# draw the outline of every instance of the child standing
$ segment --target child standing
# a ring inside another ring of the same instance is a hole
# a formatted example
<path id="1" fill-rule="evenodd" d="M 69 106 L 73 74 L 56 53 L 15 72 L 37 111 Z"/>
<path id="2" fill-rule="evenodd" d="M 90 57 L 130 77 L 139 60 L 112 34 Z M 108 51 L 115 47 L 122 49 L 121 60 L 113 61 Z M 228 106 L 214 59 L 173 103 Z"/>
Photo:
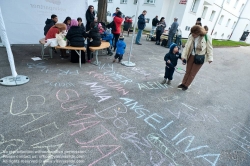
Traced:
<path id="1" fill-rule="evenodd" d="M 113 62 L 115 62 L 118 57 L 119 61 L 120 63 L 123 58 L 123 54 L 125 53 L 126 43 L 124 41 L 124 36 L 120 36 L 118 42 L 117 40 L 116 46 L 117 50 L 116 51 L 116 56 L 115 54 Z"/>
<path id="2" fill-rule="evenodd" d="M 99 47 L 101 44 L 101 35 L 100 35 L 97 23 L 93 22 L 91 23 L 90 24 L 90 28 L 89 32 L 84 36 L 87 37 L 90 39 L 89 45 L 88 43 L 87 48 L 87 54 L 88 62 L 91 62 L 90 59 L 93 58 L 93 55 L 91 55 L 91 52 L 89 48 L 90 46 L 93 47 Z"/>
<path id="3" fill-rule="evenodd" d="M 103 35 L 102 40 L 104 40 L 110 43 L 110 46 L 108 49 L 107 47 L 108 55 L 112 56 L 113 54 L 111 50 L 111 48 L 109 48 L 112 46 L 113 34 L 111 32 L 112 28 L 107 29 L 104 33 L 104 37 Z"/>
<path id="4" fill-rule="evenodd" d="M 175 68 L 177 64 L 178 59 L 181 59 L 181 53 L 179 53 L 179 49 L 177 45 L 177 44 L 174 43 L 170 45 L 170 48 L 169 53 L 166 54 L 164 58 L 165 62 L 166 61 L 165 73 L 164 80 L 160 83 L 165 85 L 166 81 L 169 86 L 171 83 L 172 78 L 173 80 L 173 74 L 175 70 Z M 184 59 L 183 64 L 186 64 L 186 62 Z M 168 78 L 168 82 L 167 80 Z"/>

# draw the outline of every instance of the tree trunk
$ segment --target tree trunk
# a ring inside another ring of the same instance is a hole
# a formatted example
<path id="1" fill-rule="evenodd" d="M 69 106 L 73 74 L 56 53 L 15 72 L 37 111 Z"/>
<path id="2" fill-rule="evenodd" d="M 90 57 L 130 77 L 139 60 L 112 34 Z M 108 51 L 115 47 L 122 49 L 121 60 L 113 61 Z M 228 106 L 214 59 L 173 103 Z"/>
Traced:
<path id="1" fill-rule="evenodd" d="M 98 22 L 102 22 L 106 23 L 107 21 L 107 0 L 99 0 L 98 3 L 98 11 L 97 15 L 98 19 Z"/>

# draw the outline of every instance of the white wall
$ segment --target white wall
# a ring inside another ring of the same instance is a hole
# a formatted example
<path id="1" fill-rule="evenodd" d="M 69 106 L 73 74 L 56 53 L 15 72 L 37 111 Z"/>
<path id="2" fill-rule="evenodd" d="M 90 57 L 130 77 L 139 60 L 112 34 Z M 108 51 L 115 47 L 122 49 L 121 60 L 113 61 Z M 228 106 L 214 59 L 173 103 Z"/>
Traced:
<path id="1" fill-rule="evenodd" d="M 146 24 L 145 30 L 151 30 L 152 26 L 152 20 L 157 14 L 159 19 L 162 17 L 168 18 L 166 12 L 167 11 L 166 8 L 167 7 L 172 10 L 173 8 L 167 3 L 173 0 L 156 0 L 156 3 L 154 4 L 146 4 L 145 5 L 144 0 L 140 0 L 140 3 L 138 11 L 138 15 L 140 15 L 141 14 L 143 10 L 147 10 L 147 13 L 145 17 L 150 19 L 150 22 Z M 136 9 L 136 4 L 134 4 L 134 0 L 128 0 L 127 4 L 122 4 L 121 5 L 120 0 L 113 0 L 113 2 L 112 3 L 108 3 L 108 7 L 107 11 L 111 12 L 112 15 L 115 11 L 115 7 L 119 7 L 122 13 L 126 16 L 131 16 L 135 15 Z M 97 9 L 98 2 L 97 1 L 89 0 L 89 4 L 92 5 Z M 113 17 L 109 16 L 107 17 L 107 21 L 111 21 Z M 133 18 L 133 22 L 137 19 Z"/>
<path id="2" fill-rule="evenodd" d="M 232 27 L 234 22 L 238 22 L 237 21 L 240 15 L 240 9 L 243 3 L 246 4 L 245 9 L 242 13 L 243 20 L 239 21 L 231 38 L 231 40 L 235 40 L 238 41 L 242 34 L 246 26 L 250 20 L 249 9 L 250 11 L 250 1 L 247 5 L 247 0 L 240 0 L 236 8 L 234 8 L 236 0 L 231 0 L 229 4 L 226 0 L 200 0 L 200 2 L 196 13 L 190 11 L 193 1 L 194 0 L 188 0 L 186 5 L 179 4 L 179 0 L 156 0 L 156 4 L 152 5 L 144 4 L 144 0 L 140 0 L 139 14 L 144 10 L 148 11 L 146 18 L 150 18 L 150 23 L 148 23 L 145 29 L 150 31 L 151 27 L 152 19 L 158 14 L 159 18 L 164 17 L 167 25 L 167 28 L 170 27 L 173 22 L 174 17 L 178 17 L 178 21 L 183 32 L 182 37 L 187 38 L 190 33 L 190 30 L 184 30 L 188 27 L 192 27 L 195 23 L 197 18 L 202 16 L 202 13 L 205 5 L 208 8 L 205 16 L 202 20 L 202 26 L 207 25 L 209 29 L 209 34 L 212 33 L 212 37 L 216 39 L 227 39 L 232 33 L 233 29 Z M 134 4 L 134 0 L 128 0 L 128 4 L 121 4 L 119 0 L 113 0 L 113 3 L 108 3 L 108 9 L 111 13 L 115 12 L 115 7 L 120 7 L 121 11 L 126 15 L 130 16 L 135 15 L 136 5 Z M 89 3 L 94 5 L 96 8 L 98 2 L 93 2 L 93 0 L 89 0 Z M 212 21 L 211 22 L 210 18 L 212 11 L 216 12 Z M 221 15 L 224 15 L 224 19 L 220 25 L 219 22 Z M 229 24 L 227 25 L 228 19 L 231 19 Z M 113 17 L 108 17 L 109 22 Z M 223 5 L 223 11 L 220 10 Z M 222 36 L 223 32 L 225 34 Z"/>
<path id="3" fill-rule="evenodd" d="M 11 44 L 38 44 L 39 39 L 44 38 L 44 32 L 43 27 L 44 29 L 46 19 L 50 18 L 51 14 L 55 14 L 59 17 L 59 22 L 63 22 L 66 17 L 69 16 L 72 18 L 82 17 L 85 22 L 85 14 L 87 7 L 87 0 L 74 0 L 73 4 L 71 0 L 24 0 L 20 1 L 14 0 L 0 0 L 0 5 L 2 9 L 3 17 L 5 22 L 6 28 L 7 33 Z"/>
<path id="4" fill-rule="evenodd" d="M 183 16 L 182 21 L 180 24 L 181 24 L 182 32 L 182 36 L 183 38 L 187 38 L 189 36 L 190 32 L 190 30 L 187 30 L 186 31 L 186 27 L 190 27 L 191 30 L 192 25 L 193 26 L 194 26 L 197 19 L 197 18 L 201 16 L 203 10 L 203 6 L 204 0 L 200 0 L 199 6 L 198 7 L 198 11 L 197 9 L 196 13 L 190 11 L 193 1 L 194 0 L 188 0 L 187 2 L 185 11 Z M 203 19 L 202 22 L 203 24 Z"/>
<path id="5" fill-rule="evenodd" d="M 250 1 L 248 0 L 248 2 L 245 2 L 245 6 L 246 5 L 239 19 L 239 21 L 232 35 L 231 40 L 239 41 L 239 40 L 241 37 L 244 31 L 249 30 L 250 32 L 250 17 L 249 13 L 250 7 Z M 247 43 L 250 43 L 250 38 L 249 36 L 246 40 Z"/>

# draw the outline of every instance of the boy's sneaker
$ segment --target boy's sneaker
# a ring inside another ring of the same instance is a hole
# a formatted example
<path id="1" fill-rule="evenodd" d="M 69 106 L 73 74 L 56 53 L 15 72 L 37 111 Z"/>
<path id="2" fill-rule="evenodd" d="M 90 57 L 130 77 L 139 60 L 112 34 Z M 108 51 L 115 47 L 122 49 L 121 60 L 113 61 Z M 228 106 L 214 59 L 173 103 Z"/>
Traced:
<path id="1" fill-rule="evenodd" d="M 183 89 L 181 88 L 186 87 L 182 84 L 181 84 L 180 85 L 179 84 L 177 88 L 179 89 Z"/>
<path id="2" fill-rule="evenodd" d="M 183 86 L 182 90 L 185 91 L 189 88 L 185 86 Z"/>
<path id="3" fill-rule="evenodd" d="M 118 62 L 121 63 L 121 62 L 120 58 Z"/>
<path id="4" fill-rule="evenodd" d="M 171 80 L 168 80 L 167 83 L 169 85 L 171 85 Z"/>
<path id="5" fill-rule="evenodd" d="M 116 60 L 115 58 L 113 61 L 113 64 Z"/>
<path id="6" fill-rule="evenodd" d="M 166 83 L 166 79 L 164 79 L 161 83 L 161 84 L 165 84 Z"/>

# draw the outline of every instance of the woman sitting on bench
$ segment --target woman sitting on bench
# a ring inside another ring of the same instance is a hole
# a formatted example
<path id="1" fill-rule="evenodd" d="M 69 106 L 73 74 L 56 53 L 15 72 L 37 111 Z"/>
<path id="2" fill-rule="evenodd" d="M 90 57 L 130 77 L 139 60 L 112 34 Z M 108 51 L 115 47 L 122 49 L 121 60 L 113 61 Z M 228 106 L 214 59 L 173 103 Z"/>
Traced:
<path id="1" fill-rule="evenodd" d="M 70 42 L 70 46 L 77 47 L 84 47 L 84 36 L 86 36 L 86 32 L 79 26 L 78 25 L 78 21 L 72 18 L 70 28 L 66 36 L 66 37 L 69 41 Z M 71 53 L 71 62 L 74 63 L 79 63 L 79 57 L 77 53 L 76 52 L 72 50 Z M 81 50 L 81 63 L 85 63 L 85 52 Z"/>
<path id="2" fill-rule="evenodd" d="M 90 42 L 88 46 L 87 47 L 87 55 L 88 61 L 89 63 L 91 58 L 90 57 L 91 52 L 89 48 L 90 46 L 93 47 L 99 47 L 101 44 L 101 36 L 99 32 L 98 26 L 96 22 L 92 22 L 90 25 L 90 29 L 91 28 L 89 32 L 86 35 L 86 37 L 90 38 Z M 93 54 L 92 57 L 93 59 Z"/>
<path id="3" fill-rule="evenodd" d="M 66 33 L 66 29 L 67 29 L 66 25 L 63 23 L 57 23 L 49 29 L 45 37 L 45 40 L 53 38 L 56 38 L 56 34 L 57 34 L 61 33 L 59 32 Z M 60 49 L 61 55 L 61 57 L 66 57 L 66 50 Z"/>

